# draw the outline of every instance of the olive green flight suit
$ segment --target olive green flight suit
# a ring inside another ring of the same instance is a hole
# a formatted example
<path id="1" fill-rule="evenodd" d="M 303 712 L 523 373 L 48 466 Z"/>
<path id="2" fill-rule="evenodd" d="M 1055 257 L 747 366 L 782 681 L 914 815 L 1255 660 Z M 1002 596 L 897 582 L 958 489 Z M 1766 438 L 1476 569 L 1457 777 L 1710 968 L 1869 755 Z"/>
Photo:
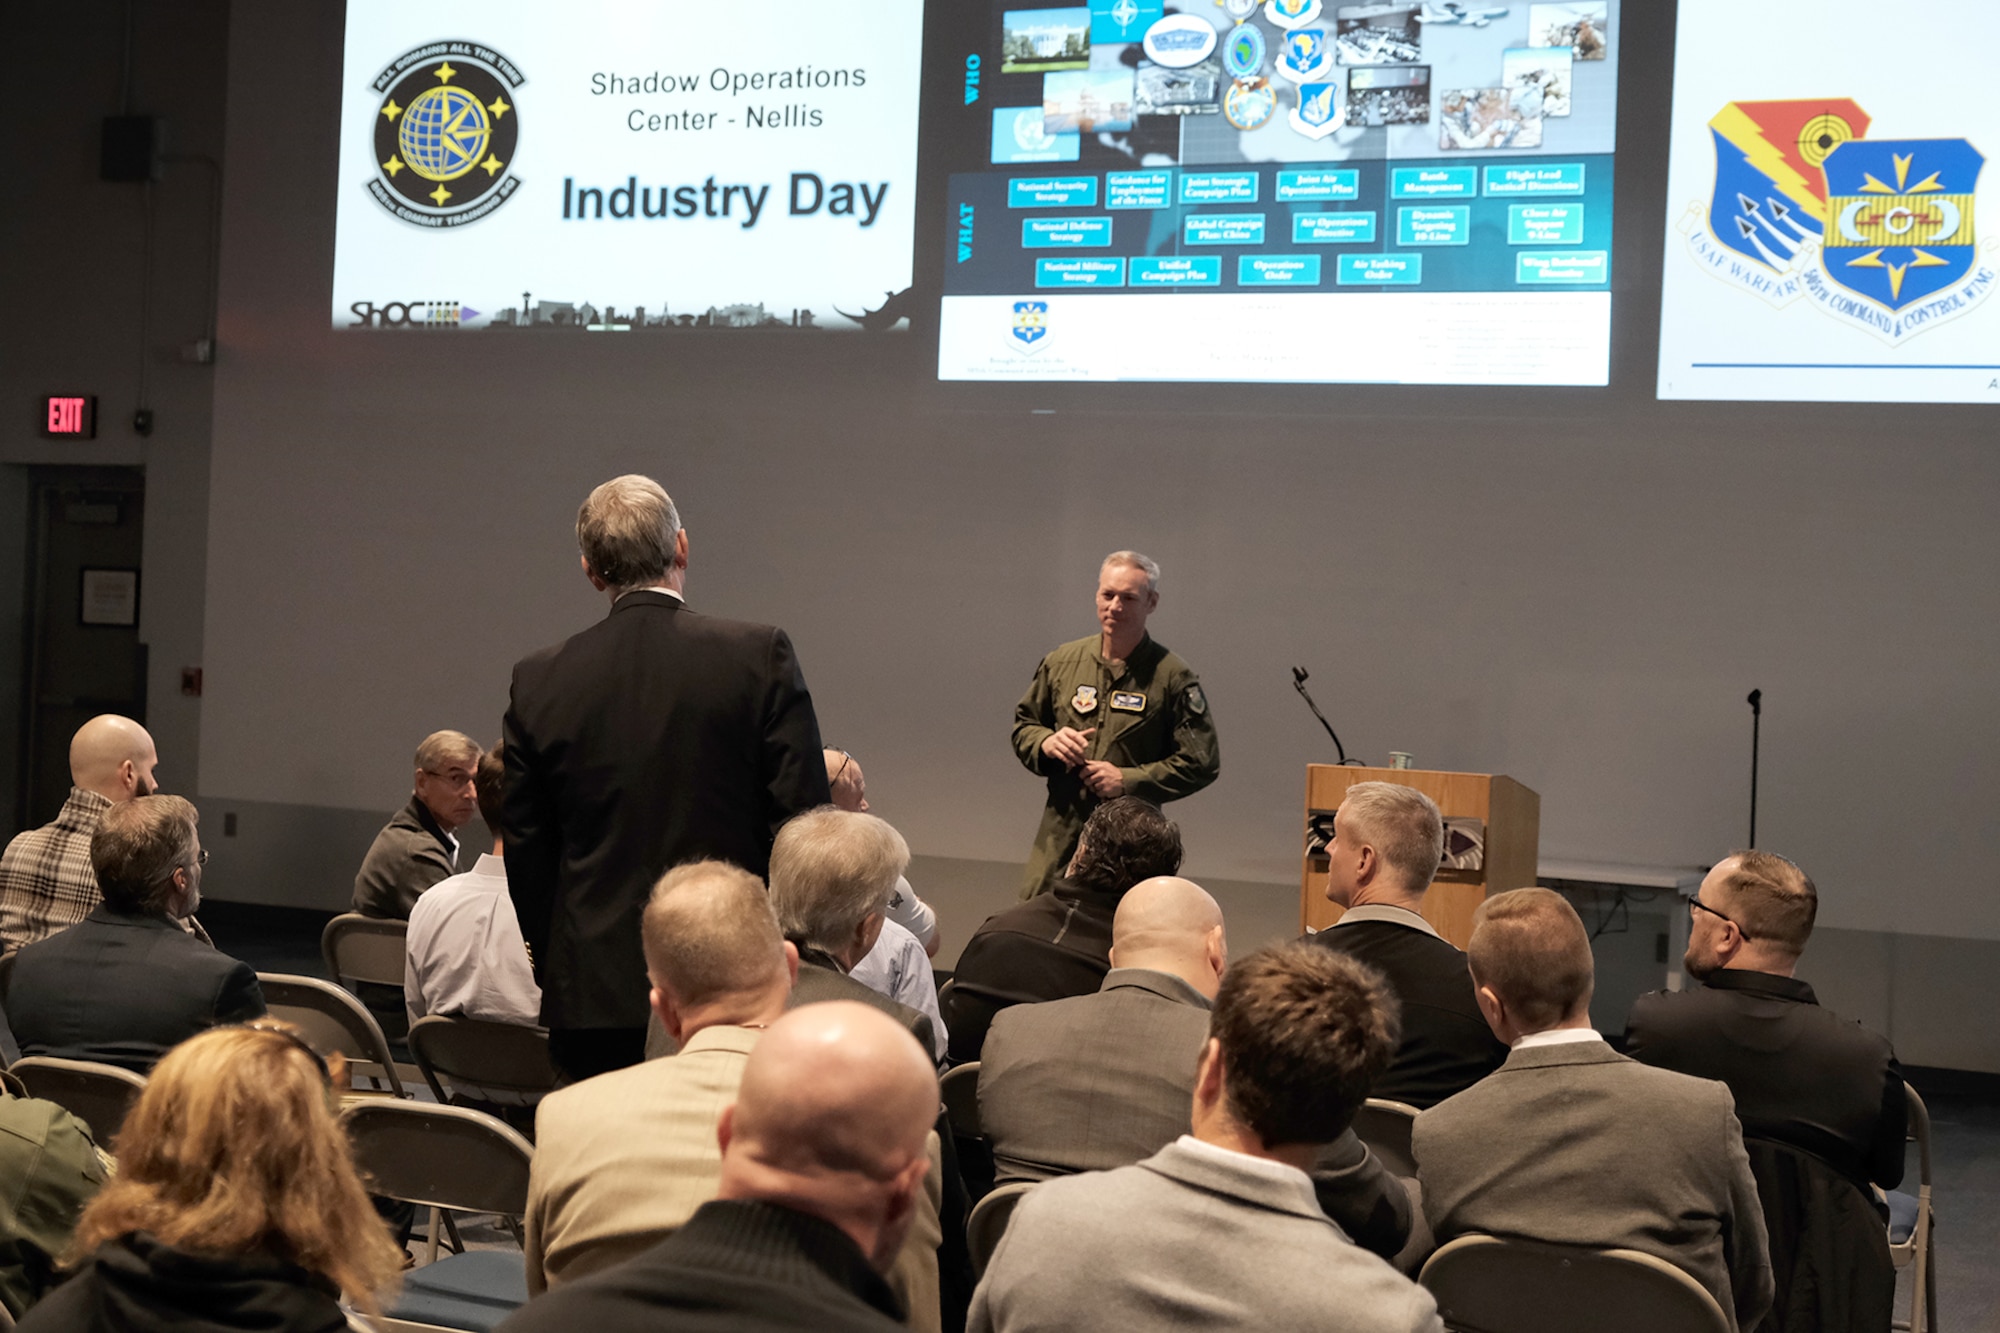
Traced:
<path id="1" fill-rule="evenodd" d="M 1219 746 L 1212 716 L 1195 674 L 1184 661 L 1147 635 L 1125 662 L 1107 662 L 1099 655 L 1100 637 L 1095 635 L 1057 647 L 1043 659 L 1016 710 L 1012 739 L 1017 756 L 1027 769 L 1047 779 L 1048 799 L 1026 870 L 1023 899 L 1045 892 L 1066 869 L 1088 816 L 1100 803 L 1072 770 L 1041 752 L 1042 743 L 1058 728 L 1094 729 L 1086 756 L 1118 765 L 1127 794 L 1159 804 L 1195 793 L 1213 782 L 1219 773 Z"/>

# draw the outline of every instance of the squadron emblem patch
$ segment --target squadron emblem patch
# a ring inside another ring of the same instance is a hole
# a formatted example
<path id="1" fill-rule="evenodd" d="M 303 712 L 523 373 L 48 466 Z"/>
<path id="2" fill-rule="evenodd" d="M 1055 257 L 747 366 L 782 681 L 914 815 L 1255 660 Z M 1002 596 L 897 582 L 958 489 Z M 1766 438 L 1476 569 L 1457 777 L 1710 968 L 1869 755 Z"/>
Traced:
<path id="1" fill-rule="evenodd" d="M 1079 684 L 1070 702 L 1071 709 L 1078 714 L 1087 715 L 1095 711 L 1098 705 L 1098 692 L 1095 686 Z"/>
<path id="2" fill-rule="evenodd" d="M 511 99 L 525 77 L 500 53 L 470 40 L 431 43 L 404 53 L 376 76 L 370 87 L 382 99 L 373 114 L 376 175 L 367 185 L 375 200 L 401 220 L 423 227 L 449 228 L 480 220 L 505 203 L 521 185 L 511 169 L 518 140 L 518 112 Z"/>

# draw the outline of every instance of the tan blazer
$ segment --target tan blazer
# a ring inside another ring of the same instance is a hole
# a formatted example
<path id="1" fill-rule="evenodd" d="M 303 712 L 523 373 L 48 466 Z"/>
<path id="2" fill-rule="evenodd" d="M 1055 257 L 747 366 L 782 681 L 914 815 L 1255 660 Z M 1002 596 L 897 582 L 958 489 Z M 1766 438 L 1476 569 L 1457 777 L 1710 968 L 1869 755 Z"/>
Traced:
<path id="1" fill-rule="evenodd" d="M 621 1263 L 658 1243 L 686 1222 L 698 1207 L 716 1196 L 721 1163 L 715 1128 L 722 1110 L 735 1101 L 747 1058 L 761 1032 L 739 1026 L 713 1026 L 693 1034 L 679 1054 L 595 1077 L 548 1095 L 538 1109 L 536 1151 L 531 1170 L 525 1240 L 528 1288 L 531 1296 Z M 909 1327 L 927 1331 L 940 1329 L 937 1247 L 942 1237 L 939 1213 L 942 1185 L 939 1142 L 933 1133 L 924 1201 L 888 1282 L 911 1312 Z"/>

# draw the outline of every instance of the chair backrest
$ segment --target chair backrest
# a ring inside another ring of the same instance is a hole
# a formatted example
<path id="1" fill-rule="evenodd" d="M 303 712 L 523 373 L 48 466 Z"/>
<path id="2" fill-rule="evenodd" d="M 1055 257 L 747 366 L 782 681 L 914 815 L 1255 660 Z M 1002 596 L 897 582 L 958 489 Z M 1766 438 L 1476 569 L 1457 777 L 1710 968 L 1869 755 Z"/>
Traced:
<path id="1" fill-rule="evenodd" d="M 1370 1150 L 1380 1164 L 1391 1173 L 1401 1177 L 1414 1178 L 1417 1174 L 1412 1148 L 1413 1125 L 1419 1109 L 1397 1101 L 1369 1098 L 1357 1112 L 1352 1125 L 1353 1132 Z"/>
<path id="2" fill-rule="evenodd" d="M 420 1019 L 410 1028 L 408 1042 L 412 1056 L 440 1102 L 448 1101 L 452 1094 L 499 1105 L 532 1105 L 557 1086 L 558 1076 L 549 1059 L 546 1029 L 476 1020 L 461 1017 L 432 1015 Z"/>
<path id="3" fill-rule="evenodd" d="M 363 1004 L 345 989 L 323 979 L 288 974 L 261 973 L 257 974 L 269 1015 L 297 1026 L 314 1047 L 325 1052 L 337 1051 L 348 1059 L 355 1073 L 386 1081 L 395 1098 L 407 1096 L 383 1031 Z"/>
<path id="4" fill-rule="evenodd" d="M 369 917 L 356 913 L 343 913 L 331 919 L 322 932 L 321 947 L 329 976 L 337 982 L 351 981 L 368 982 L 400 988 L 404 983 L 408 922 L 401 920 Z"/>
<path id="5" fill-rule="evenodd" d="M 120 1067 L 102 1063 L 41 1056 L 23 1058 L 12 1065 L 8 1071 L 24 1086 L 30 1096 L 56 1103 L 85 1123 L 99 1146 L 110 1152 L 113 1140 L 146 1082 L 145 1077 Z"/>
<path id="6" fill-rule="evenodd" d="M 955 1067 L 944 1074 L 940 1081 L 940 1092 L 948 1123 L 955 1136 L 967 1139 L 983 1137 L 977 1096 L 980 1062 L 973 1061 Z"/>
<path id="7" fill-rule="evenodd" d="M 406 1101 L 376 1100 L 351 1103 L 342 1115 L 354 1146 L 355 1158 L 376 1194 L 420 1205 L 521 1218 L 525 1213 L 533 1148 L 520 1134 L 493 1116 L 471 1109 Z"/>
<path id="8" fill-rule="evenodd" d="M 1659 1333 L 1729 1333 L 1730 1322 L 1713 1296 L 1684 1271 L 1656 1257 L 1629 1250 L 1602 1250 L 1468 1234 L 1442 1247 L 1426 1263 L 1418 1279 L 1436 1298 L 1442 1323 L 1454 1333 Z"/>
<path id="9" fill-rule="evenodd" d="M 1034 1186 L 1034 1182 L 1013 1182 L 997 1186 L 986 1194 L 973 1208 L 967 1220 L 967 1242 L 975 1277 L 983 1274 L 993 1252 L 999 1243 L 1021 1198 Z"/>

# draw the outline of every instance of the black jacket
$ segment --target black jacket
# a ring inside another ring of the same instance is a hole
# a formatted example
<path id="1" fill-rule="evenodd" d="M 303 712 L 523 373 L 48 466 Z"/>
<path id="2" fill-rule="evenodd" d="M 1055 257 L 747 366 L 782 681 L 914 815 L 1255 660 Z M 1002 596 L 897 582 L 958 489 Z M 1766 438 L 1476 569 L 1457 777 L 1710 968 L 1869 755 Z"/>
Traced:
<path id="1" fill-rule="evenodd" d="M 123 914 L 102 903 L 77 925 L 20 949 L 13 963 L 3 998 L 8 1018 L 23 1056 L 44 1055 L 114 1064 L 144 1074 L 174 1045 L 213 1026 L 248 1021 L 267 1012 L 254 969 L 190 935 L 163 914 Z"/>
<path id="2" fill-rule="evenodd" d="M 501 1325 L 501 1333 L 628 1333 L 666 1329 L 687 1333 L 799 1330 L 809 1333 L 900 1333 L 902 1313 L 892 1292 L 846 1233 L 818 1218 L 770 1203 L 715 1200 L 702 1206 L 675 1234 L 652 1249 L 616 1267 L 563 1286 L 532 1301 Z"/>
<path id="3" fill-rule="evenodd" d="M 543 1023 L 552 1028 L 643 1028 L 649 1011 L 638 921 L 650 890 L 663 871 L 687 861 L 715 857 L 763 876 L 776 829 L 792 816 L 829 800 L 816 715 L 790 641 L 780 629 L 702 616 L 664 593 L 638 591 L 621 598 L 602 622 L 516 665 L 505 725 L 507 867 L 510 890 L 543 993 Z"/>
<path id="4" fill-rule="evenodd" d="M 25 1333 L 120 1333 L 169 1328 L 178 1333 L 345 1333 L 348 1323 L 330 1287 L 301 1268 L 266 1256 L 205 1257 L 169 1247 L 141 1231 L 104 1245 L 75 1277 L 39 1301 L 17 1325 Z"/>
<path id="5" fill-rule="evenodd" d="M 994 1015 L 1008 1006 L 1096 993 L 1108 972 L 1112 925 L 1121 894 L 1086 888 L 1058 878 L 1052 890 L 988 918 L 968 940 L 953 971 L 951 992 L 941 1014 L 949 1035 L 948 1054 L 954 1064 L 977 1060 Z"/>
<path id="6" fill-rule="evenodd" d="M 1464 952 L 1434 934 L 1388 921 L 1352 921 L 1326 928 L 1310 938 L 1380 970 L 1401 1003 L 1402 1037 L 1390 1066 L 1374 1084 L 1369 1095 L 1426 1109 L 1471 1086 L 1505 1062 L 1509 1049 L 1494 1036 L 1477 1006 Z"/>
<path id="7" fill-rule="evenodd" d="M 1858 1184 L 1895 1188 L 1904 1172 L 1907 1103 L 1901 1071 L 1887 1039 L 1818 1006 L 1811 985 L 1797 979 L 1738 969 L 1721 969 L 1696 990 L 1640 996 L 1628 1017 L 1626 1053 L 1648 1064 L 1725 1083 L 1732 1092 L 1745 1139 L 1759 1138 L 1789 1144 L 1819 1157 Z"/>

